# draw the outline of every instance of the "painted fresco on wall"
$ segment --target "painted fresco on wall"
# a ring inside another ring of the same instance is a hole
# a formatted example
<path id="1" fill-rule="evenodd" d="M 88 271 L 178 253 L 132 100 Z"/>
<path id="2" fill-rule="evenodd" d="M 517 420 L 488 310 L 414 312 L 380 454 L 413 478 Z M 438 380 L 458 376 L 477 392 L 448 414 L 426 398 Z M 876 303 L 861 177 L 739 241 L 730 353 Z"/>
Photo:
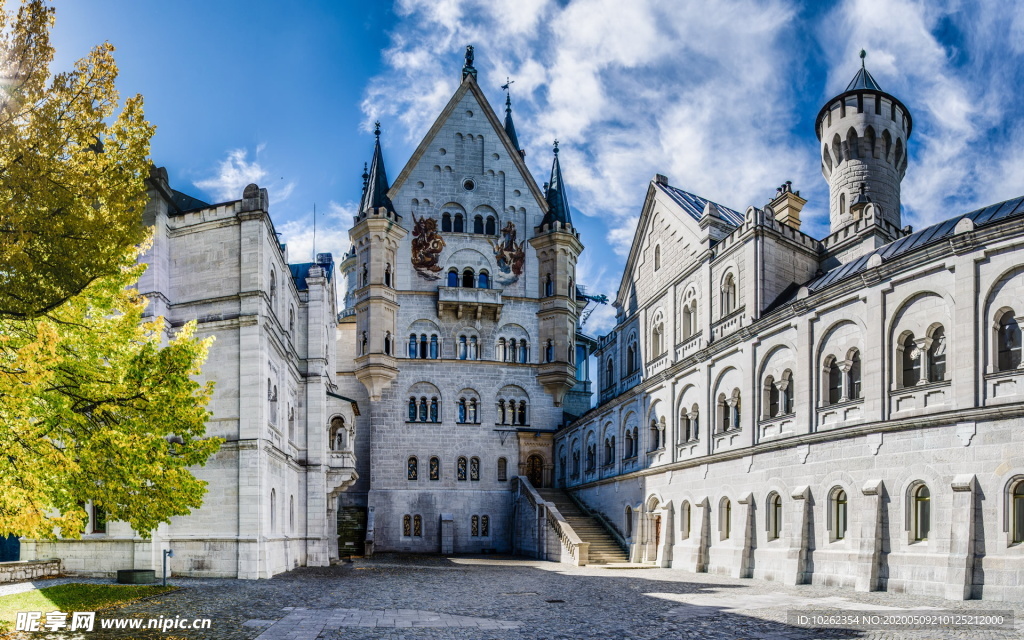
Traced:
<path id="1" fill-rule="evenodd" d="M 523 272 L 525 261 L 524 241 L 517 242 L 517 231 L 513 222 L 509 221 L 501 231 L 499 242 L 491 241 L 499 272 L 494 281 L 505 286 L 516 283 Z"/>
<path id="2" fill-rule="evenodd" d="M 413 211 L 412 217 L 414 222 L 411 262 L 418 274 L 422 277 L 429 280 L 439 280 L 442 268 L 438 263 L 439 257 L 445 246 L 445 241 L 437 231 L 437 219 L 425 216 L 417 219 Z"/>

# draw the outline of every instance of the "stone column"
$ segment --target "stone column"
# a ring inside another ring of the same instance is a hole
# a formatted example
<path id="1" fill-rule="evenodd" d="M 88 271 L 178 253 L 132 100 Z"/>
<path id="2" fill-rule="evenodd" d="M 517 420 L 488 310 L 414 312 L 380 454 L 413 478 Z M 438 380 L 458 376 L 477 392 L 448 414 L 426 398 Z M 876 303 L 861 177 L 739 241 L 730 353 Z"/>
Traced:
<path id="1" fill-rule="evenodd" d="M 671 504 L 668 507 L 661 509 L 656 512 L 661 518 L 661 527 L 659 544 L 657 545 L 655 562 L 658 567 L 666 568 L 672 565 L 673 553 L 674 531 L 673 525 L 674 521 L 674 510 Z"/>
<path id="2" fill-rule="evenodd" d="M 956 475 L 951 484 L 953 490 L 950 524 L 950 545 L 947 562 L 945 597 L 952 600 L 966 600 L 972 597 L 973 576 L 975 553 L 975 515 L 977 496 L 977 480 L 974 474 Z"/>
<path id="3" fill-rule="evenodd" d="M 867 503 L 863 509 L 857 509 L 864 515 L 860 520 L 857 542 L 858 549 L 855 573 L 855 590 L 865 592 L 878 590 L 885 512 L 884 505 L 885 488 L 882 479 L 873 479 L 866 482 L 861 489 Z"/>

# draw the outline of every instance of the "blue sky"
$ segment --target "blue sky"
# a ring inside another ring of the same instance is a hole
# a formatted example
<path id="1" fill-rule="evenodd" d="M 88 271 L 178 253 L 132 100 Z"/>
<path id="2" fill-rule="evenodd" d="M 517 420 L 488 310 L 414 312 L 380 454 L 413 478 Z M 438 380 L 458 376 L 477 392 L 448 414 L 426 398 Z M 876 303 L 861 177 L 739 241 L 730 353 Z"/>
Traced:
<path id="1" fill-rule="evenodd" d="M 516 125 L 534 176 L 543 183 L 550 168 L 550 142 L 557 137 L 576 222 L 587 248 L 580 264 L 580 282 L 613 298 L 649 179 L 657 172 L 668 175 L 670 183 L 739 210 L 767 202 L 786 179 L 807 198 L 804 230 L 819 237 L 827 233 L 827 185 L 821 176 L 813 120 L 824 101 L 844 88 L 859 66 L 858 50 L 868 49 L 867 66 L 882 87 L 905 102 L 916 120 L 903 189 L 903 223 L 920 227 L 985 204 L 1024 194 L 1024 111 L 1018 101 L 1024 75 L 1024 3 L 885 0 L 848 0 L 832 3 L 740 0 L 713 3 L 685 0 L 401 0 L 393 4 L 361 2 L 180 1 L 175 3 L 95 0 L 57 3 L 55 69 L 63 69 L 104 39 L 116 45 L 122 95 L 143 93 L 149 119 L 159 127 L 153 142 L 153 161 L 168 168 L 174 188 L 214 201 L 239 198 L 243 186 L 253 181 L 271 190 L 271 213 L 296 262 L 312 254 L 311 210 L 318 209 L 317 251 L 343 252 L 361 184 L 359 174 L 372 149 L 372 121 L 381 118 L 387 171 L 394 178 L 459 83 L 464 45 L 475 44 L 480 83 L 500 113 L 505 76 L 511 76 Z M 613 322 L 609 307 L 594 314 L 586 330 L 603 334 Z"/>

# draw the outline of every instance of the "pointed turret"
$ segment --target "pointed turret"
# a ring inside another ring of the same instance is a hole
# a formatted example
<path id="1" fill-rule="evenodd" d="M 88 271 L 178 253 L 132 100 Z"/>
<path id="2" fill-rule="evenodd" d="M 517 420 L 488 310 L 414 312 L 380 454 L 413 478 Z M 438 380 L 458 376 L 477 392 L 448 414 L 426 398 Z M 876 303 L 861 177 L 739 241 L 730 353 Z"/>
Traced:
<path id="1" fill-rule="evenodd" d="M 368 174 L 365 165 L 363 177 L 364 183 L 364 189 L 359 212 L 364 212 L 370 209 L 374 210 L 382 208 L 391 213 L 395 212 L 393 204 L 387 194 L 389 186 L 380 145 L 380 121 L 375 123 L 374 132 L 376 139 Z"/>
<path id="2" fill-rule="evenodd" d="M 570 211 L 566 187 L 561 172 L 558 154 L 558 141 L 554 140 L 554 156 L 550 178 L 545 191 L 545 195 L 549 208 L 542 221 L 542 226 L 549 225 L 561 227 L 563 225 L 572 226 Z"/>
<path id="3" fill-rule="evenodd" d="M 861 53 L 862 67 L 856 74 L 851 82 L 847 86 L 846 91 L 864 90 L 883 91 L 878 84 L 867 70 L 865 65 L 866 51 L 862 49 Z"/>
<path id="4" fill-rule="evenodd" d="M 513 121 L 510 96 L 510 86 L 513 81 L 507 78 L 507 83 L 501 87 L 506 91 L 506 104 L 504 124 L 504 129 L 514 147 L 518 152 L 521 157 L 525 157 L 525 153 L 520 145 Z"/>

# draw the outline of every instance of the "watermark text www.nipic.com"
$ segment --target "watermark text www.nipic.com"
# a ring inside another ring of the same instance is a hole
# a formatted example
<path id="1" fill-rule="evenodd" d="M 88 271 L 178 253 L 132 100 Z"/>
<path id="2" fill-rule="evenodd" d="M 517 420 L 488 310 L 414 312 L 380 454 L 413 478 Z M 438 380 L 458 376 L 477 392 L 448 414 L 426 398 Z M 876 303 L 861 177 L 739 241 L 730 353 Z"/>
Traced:
<path id="1" fill-rule="evenodd" d="M 102 629 L 151 629 L 166 632 L 173 630 L 211 629 L 211 620 L 202 618 L 172 617 L 161 616 L 157 618 L 107 618 L 96 620 L 96 612 L 67 612 L 54 611 L 45 613 L 41 612 L 18 612 L 16 619 L 15 631 L 36 632 L 71 631 L 92 631 Z"/>
<path id="2" fill-rule="evenodd" d="M 1014 628 L 1013 611 L 973 611 L 937 610 L 787 610 L 787 623 L 794 626 L 823 629 L 838 628 L 858 630 L 955 630 L 973 631 Z"/>

